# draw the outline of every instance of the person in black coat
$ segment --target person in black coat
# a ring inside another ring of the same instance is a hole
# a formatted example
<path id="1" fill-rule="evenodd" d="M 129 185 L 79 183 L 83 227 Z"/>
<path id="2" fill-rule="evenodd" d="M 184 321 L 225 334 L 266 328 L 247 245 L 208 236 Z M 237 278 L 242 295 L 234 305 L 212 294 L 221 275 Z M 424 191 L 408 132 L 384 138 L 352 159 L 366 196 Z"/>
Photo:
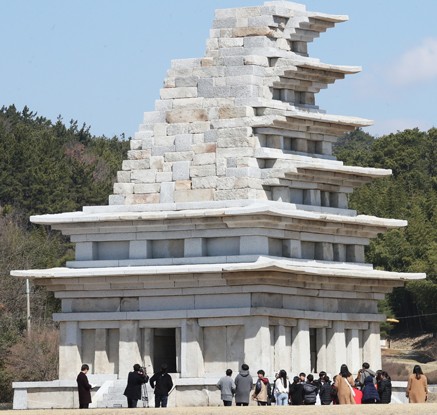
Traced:
<path id="1" fill-rule="evenodd" d="M 307 405 L 315 405 L 316 403 L 318 391 L 318 387 L 316 383 L 314 382 L 314 378 L 312 374 L 308 374 L 307 376 L 307 380 L 303 385 L 303 392 L 304 404 Z"/>
<path id="2" fill-rule="evenodd" d="M 303 405 L 303 385 L 304 384 L 300 383 L 300 378 L 296 375 L 293 379 L 293 383 L 290 383 L 289 388 L 289 403 L 292 405 Z"/>
<path id="3" fill-rule="evenodd" d="M 163 407 L 167 407 L 168 398 L 169 394 L 173 387 L 172 377 L 167 373 L 168 367 L 165 363 L 161 365 L 161 371 L 156 373 L 151 377 L 150 382 L 151 387 L 154 388 L 155 400 L 155 408 Z"/>
<path id="4" fill-rule="evenodd" d="M 380 399 L 380 403 L 383 404 L 388 404 L 391 402 L 392 388 L 391 379 L 387 372 L 385 371 L 381 371 L 377 376 L 377 382 L 378 392 Z"/>
<path id="5" fill-rule="evenodd" d="M 320 397 L 321 405 L 330 405 L 332 402 L 332 387 L 330 379 L 323 371 L 324 375 L 320 377 L 319 382 L 319 395 Z"/>
<path id="6" fill-rule="evenodd" d="M 88 383 L 88 379 L 86 375 L 89 370 L 89 366 L 87 364 L 83 364 L 80 372 L 77 377 L 77 381 L 79 398 L 79 409 L 87 409 L 92 401 L 91 400 L 91 393 L 92 385 Z"/>
<path id="7" fill-rule="evenodd" d="M 362 404 L 373 404 L 378 403 L 380 402 L 380 398 L 378 393 L 373 382 L 373 376 L 367 376 L 364 380 L 364 386 L 362 390 L 363 394 L 362 400 Z"/>
<path id="8" fill-rule="evenodd" d="M 139 364 L 135 364 L 133 367 L 133 371 L 129 373 L 128 378 L 127 385 L 124 394 L 127 398 L 128 408 L 137 408 L 137 403 L 141 398 L 141 389 L 142 385 L 146 383 L 149 378 L 144 372 Z"/>

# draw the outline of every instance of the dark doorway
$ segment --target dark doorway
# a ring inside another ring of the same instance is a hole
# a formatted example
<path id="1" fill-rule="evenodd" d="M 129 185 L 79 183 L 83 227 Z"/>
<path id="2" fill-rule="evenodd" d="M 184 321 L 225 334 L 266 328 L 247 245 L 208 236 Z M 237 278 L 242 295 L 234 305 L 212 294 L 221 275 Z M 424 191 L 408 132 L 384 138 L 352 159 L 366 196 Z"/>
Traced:
<path id="1" fill-rule="evenodd" d="M 154 330 L 154 345 L 153 343 L 154 357 L 153 365 L 155 373 L 159 371 L 162 364 L 166 363 L 168 367 L 168 372 L 175 373 L 176 371 L 176 330 L 173 328 L 158 328 Z"/>

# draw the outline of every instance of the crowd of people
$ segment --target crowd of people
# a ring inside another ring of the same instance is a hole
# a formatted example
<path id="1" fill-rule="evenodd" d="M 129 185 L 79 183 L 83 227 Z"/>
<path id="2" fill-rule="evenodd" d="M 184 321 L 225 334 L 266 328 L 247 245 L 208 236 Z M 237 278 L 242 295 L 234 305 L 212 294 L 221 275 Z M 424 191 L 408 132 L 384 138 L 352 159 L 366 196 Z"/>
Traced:
<path id="1" fill-rule="evenodd" d="M 232 370 L 228 369 L 225 376 L 218 381 L 217 386 L 221 392 L 221 396 L 224 406 L 231 406 L 234 398 L 236 406 L 248 406 L 251 399 L 256 401 L 258 405 L 314 405 L 319 404 L 323 405 L 348 404 L 387 404 L 391 403 L 392 389 L 391 378 L 387 372 L 382 370 L 373 371 L 368 363 L 364 362 L 355 379 L 345 364 L 341 365 L 339 373 L 331 380 L 325 371 L 320 372 L 316 380 L 312 374 L 301 373 L 290 381 L 285 370 L 281 370 L 276 374 L 275 379 L 272 383 L 265 376 L 264 370 L 258 370 L 255 386 L 247 364 L 243 364 L 235 379 L 232 379 Z M 406 393 L 410 403 L 419 403 L 426 402 L 428 397 L 427 378 L 417 364 L 409 377 Z"/>

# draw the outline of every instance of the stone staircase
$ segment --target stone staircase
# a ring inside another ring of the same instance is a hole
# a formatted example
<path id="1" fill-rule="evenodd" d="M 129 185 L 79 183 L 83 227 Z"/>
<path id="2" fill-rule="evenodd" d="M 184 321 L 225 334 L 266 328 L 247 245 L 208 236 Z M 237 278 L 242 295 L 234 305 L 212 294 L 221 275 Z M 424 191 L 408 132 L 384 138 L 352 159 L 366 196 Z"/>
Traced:
<path id="1" fill-rule="evenodd" d="M 126 386 L 126 380 L 109 380 L 104 382 L 97 392 L 93 397 L 93 402 L 89 407 L 98 408 L 121 408 L 127 407 L 127 403 L 126 398 L 123 394 Z M 153 390 L 151 389 L 149 384 L 147 384 L 147 391 L 149 399 L 149 406 L 151 406 L 150 403 L 153 397 Z M 143 407 L 143 401 L 138 401 L 138 407 Z"/>

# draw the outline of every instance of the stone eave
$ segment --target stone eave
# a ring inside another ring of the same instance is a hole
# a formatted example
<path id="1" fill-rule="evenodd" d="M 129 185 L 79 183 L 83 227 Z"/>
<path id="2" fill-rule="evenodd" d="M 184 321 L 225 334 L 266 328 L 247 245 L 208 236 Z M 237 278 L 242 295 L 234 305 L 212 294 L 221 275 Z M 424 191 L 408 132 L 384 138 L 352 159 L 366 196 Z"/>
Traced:
<path id="1" fill-rule="evenodd" d="M 380 280 L 405 281 L 424 279 L 427 275 L 423 273 L 406 273 L 382 271 L 373 269 L 369 264 L 338 263 L 325 261 L 282 259 L 283 258 L 259 256 L 255 262 L 233 263 L 172 265 L 140 266 L 93 268 L 60 268 L 25 270 L 14 270 L 10 272 L 12 276 L 21 278 L 46 279 L 114 277 L 166 275 L 238 273 L 250 273 L 264 271 L 313 276 L 341 278 L 373 279 Z"/>
<path id="2" fill-rule="evenodd" d="M 269 217 L 278 217 L 283 221 L 316 221 L 329 223 L 332 228 L 339 225 L 367 227 L 370 232 L 374 227 L 377 232 L 407 226 L 407 221 L 403 220 L 381 218 L 363 215 L 351 216 L 338 215 L 332 213 L 312 212 L 299 209 L 294 204 L 268 201 L 246 201 L 247 203 L 242 206 L 222 207 L 223 205 L 214 206 L 214 203 L 183 203 L 178 210 L 178 204 L 146 205 L 141 205 L 141 210 L 126 208 L 116 209 L 121 206 L 108 206 L 104 209 L 92 213 L 80 212 L 74 212 L 35 216 L 29 217 L 32 223 L 59 227 L 83 223 L 92 223 L 99 224 L 115 222 L 156 221 L 185 219 L 220 218 L 223 222 L 230 221 L 245 222 L 245 218 L 254 215 L 265 215 Z"/>

